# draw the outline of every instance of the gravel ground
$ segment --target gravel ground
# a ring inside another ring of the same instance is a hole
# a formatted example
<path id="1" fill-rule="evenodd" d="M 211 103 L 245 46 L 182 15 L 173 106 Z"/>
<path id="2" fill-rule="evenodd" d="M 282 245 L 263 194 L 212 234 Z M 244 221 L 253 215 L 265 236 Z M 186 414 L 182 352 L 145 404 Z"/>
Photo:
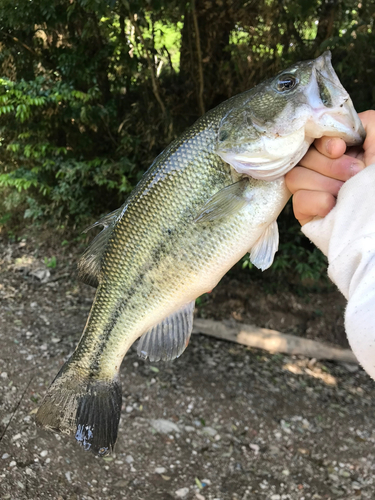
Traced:
<path id="1" fill-rule="evenodd" d="M 123 408 L 115 454 L 101 460 L 79 448 L 71 437 L 50 433 L 35 427 L 34 417 L 38 404 L 57 371 L 73 350 L 84 325 L 94 291 L 76 281 L 74 271 L 75 254 L 64 253 L 55 269 L 45 267 L 43 249 L 36 250 L 24 242 L 14 244 L 0 244 L 0 499 L 118 499 L 165 500 L 169 499 L 224 500 L 374 499 L 374 434 L 373 427 L 375 384 L 359 367 L 316 362 L 303 358 L 274 355 L 198 335 L 194 336 L 182 357 L 172 363 L 149 364 L 138 359 L 134 350 L 128 353 L 122 367 Z"/>

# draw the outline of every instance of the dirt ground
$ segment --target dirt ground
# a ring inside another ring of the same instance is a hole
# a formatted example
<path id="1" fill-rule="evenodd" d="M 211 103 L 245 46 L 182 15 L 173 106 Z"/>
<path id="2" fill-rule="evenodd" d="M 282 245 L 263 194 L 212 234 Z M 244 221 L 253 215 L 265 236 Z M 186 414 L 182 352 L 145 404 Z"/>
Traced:
<path id="1" fill-rule="evenodd" d="M 38 248 L 28 241 L 0 244 L 0 499 L 51 499 L 208 500 L 244 500 L 375 499 L 374 472 L 374 433 L 375 383 L 358 367 L 316 362 L 303 358 L 274 355 L 194 334 L 186 353 L 172 363 L 149 364 L 138 359 L 134 349 L 127 355 L 121 370 L 123 408 L 115 454 L 100 460 L 78 448 L 73 438 L 44 431 L 35 426 L 34 414 L 50 382 L 74 348 L 83 328 L 94 293 L 92 289 L 77 282 L 75 274 L 76 251 L 68 246 L 59 254 L 47 240 Z M 336 291 L 302 296 L 287 291 L 282 297 L 265 293 L 258 285 L 227 278 L 211 294 L 202 299 L 198 315 L 219 319 L 241 321 L 345 345 L 342 321 L 344 301 Z"/>

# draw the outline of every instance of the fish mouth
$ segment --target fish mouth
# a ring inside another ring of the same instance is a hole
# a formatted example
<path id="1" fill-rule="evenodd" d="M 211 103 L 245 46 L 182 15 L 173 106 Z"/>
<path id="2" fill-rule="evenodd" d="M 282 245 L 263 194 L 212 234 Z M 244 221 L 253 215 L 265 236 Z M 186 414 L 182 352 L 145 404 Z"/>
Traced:
<path id="1" fill-rule="evenodd" d="M 307 122 L 305 130 L 307 136 L 315 139 L 323 136 L 338 137 L 342 138 L 348 146 L 362 145 L 366 136 L 366 132 L 349 96 L 348 96 L 338 109 L 333 110 L 328 108 L 323 108 L 315 110 L 314 117 Z"/>
<path id="2" fill-rule="evenodd" d="M 342 85 L 331 64 L 331 51 L 327 51 L 314 61 L 313 79 L 312 77 L 310 103 L 313 112 L 311 118 L 306 124 L 306 135 L 315 139 L 324 136 L 337 136 L 343 139 L 348 146 L 359 145 L 363 143 L 366 135 L 364 128 L 348 93 Z"/>

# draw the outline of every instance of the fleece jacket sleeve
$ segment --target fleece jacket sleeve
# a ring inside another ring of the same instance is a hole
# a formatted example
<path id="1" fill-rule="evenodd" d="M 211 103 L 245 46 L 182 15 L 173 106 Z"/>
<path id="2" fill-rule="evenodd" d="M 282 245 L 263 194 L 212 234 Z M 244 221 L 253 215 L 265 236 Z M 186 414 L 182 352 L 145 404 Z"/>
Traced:
<path id="1" fill-rule="evenodd" d="M 358 360 L 370 376 L 375 380 L 375 165 L 371 165 L 345 183 L 339 193 L 336 206 L 324 219 L 317 218 L 303 226 L 302 231 L 328 258 L 328 275 L 341 291 L 348 301 L 345 316 L 345 327 L 349 342 Z"/>

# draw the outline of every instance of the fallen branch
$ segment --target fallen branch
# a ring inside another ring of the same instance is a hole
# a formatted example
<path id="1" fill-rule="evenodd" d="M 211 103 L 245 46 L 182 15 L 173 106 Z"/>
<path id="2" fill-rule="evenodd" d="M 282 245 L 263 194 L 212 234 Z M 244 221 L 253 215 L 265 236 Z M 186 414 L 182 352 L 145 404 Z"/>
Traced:
<path id="1" fill-rule="evenodd" d="M 343 349 L 339 347 L 332 347 L 321 342 L 303 338 L 269 329 L 256 327 L 257 326 L 236 323 L 230 326 L 227 325 L 222 322 L 206 319 L 195 319 L 194 324 L 193 333 L 200 333 L 247 346 L 266 350 L 273 353 L 279 352 L 291 355 L 302 355 L 310 358 L 332 360 L 347 363 L 352 363 L 359 364 L 353 353 L 350 349 Z"/>

